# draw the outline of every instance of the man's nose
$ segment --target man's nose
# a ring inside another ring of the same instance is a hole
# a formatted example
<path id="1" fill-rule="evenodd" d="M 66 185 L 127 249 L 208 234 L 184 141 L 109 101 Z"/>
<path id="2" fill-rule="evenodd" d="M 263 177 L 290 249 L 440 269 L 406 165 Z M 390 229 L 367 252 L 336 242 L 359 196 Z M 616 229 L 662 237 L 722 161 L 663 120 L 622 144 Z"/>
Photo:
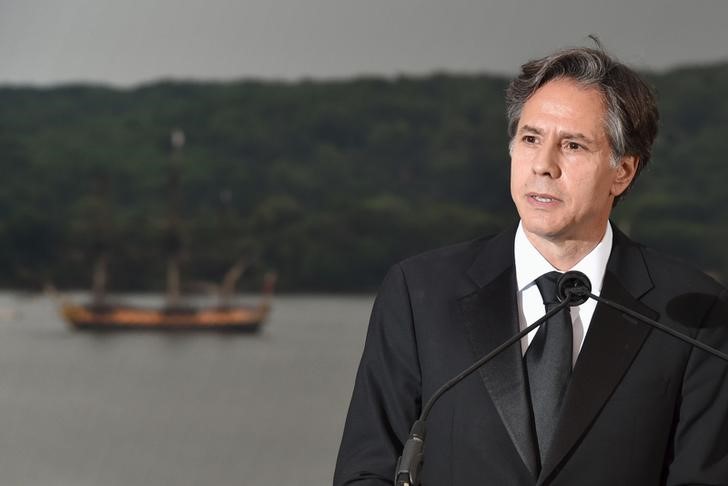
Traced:
<path id="1" fill-rule="evenodd" d="M 535 174 L 548 176 L 552 178 L 556 178 L 560 177 L 561 173 L 558 147 L 553 146 L 549 144 L 550 145 L 545 145 L 539 150 L 537 152 L 533 160 L 532 169 Z"/>

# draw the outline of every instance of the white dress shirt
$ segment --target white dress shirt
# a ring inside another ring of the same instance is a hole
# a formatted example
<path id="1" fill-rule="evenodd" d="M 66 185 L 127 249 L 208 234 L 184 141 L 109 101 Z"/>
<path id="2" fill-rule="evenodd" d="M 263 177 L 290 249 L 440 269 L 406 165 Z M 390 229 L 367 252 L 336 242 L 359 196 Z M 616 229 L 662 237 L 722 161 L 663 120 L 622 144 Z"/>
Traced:
<path id="1" fill-rule="evenodd" d="M 540 292 L 535 282 L 538 277 L 550 271 L 560 271 L 553 267 L 538 251 L 527 238 L 520 222 L 515 237 L 514 250 L 517 287 L 517 297 L 520 330 L 522 330 L 543 316 L 546 312 Z M 612 248 L 613 234 L 609 221 L 603 237 L 597 246 L 570 270 L 577 270 L 586 274 L 592 284 L 592 293 L 599 296 L 607 263 Z M 576 362 L 596 306 L 596 301 L 588 299 L 584 304 L 570 308 L 573 326 L 573 364 Z M 539 329 L 535 329 L 521 340 L 521 347 L 524 354 Z"/>

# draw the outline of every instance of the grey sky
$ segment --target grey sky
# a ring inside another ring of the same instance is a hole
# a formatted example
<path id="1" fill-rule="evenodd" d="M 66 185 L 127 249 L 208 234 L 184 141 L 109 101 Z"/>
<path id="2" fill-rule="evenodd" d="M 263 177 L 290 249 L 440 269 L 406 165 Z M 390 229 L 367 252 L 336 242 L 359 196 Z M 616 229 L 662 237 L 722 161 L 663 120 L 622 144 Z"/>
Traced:
<path id="1" fill-rule="evenodd" d="M 498 2 L 485 0 L 45 0 L 0 0 L 0 83 L 53 84 L 72 81 L 91 81 L 126 86 L 163 78 L 226 79 L 252 77 L 297 79 L 303 77 L 347 77 L 362 74 L 420 74 L 437 70 L 508 73 L 528 59 L 566 45 L 583 44 L 588 33 L 597 33 L 609 50 L 634 66 L 661 69 L 677 64 L 728 60 L 728 0 L 698 0 L 691 2 L 672 0 L 514 0 Z"/>

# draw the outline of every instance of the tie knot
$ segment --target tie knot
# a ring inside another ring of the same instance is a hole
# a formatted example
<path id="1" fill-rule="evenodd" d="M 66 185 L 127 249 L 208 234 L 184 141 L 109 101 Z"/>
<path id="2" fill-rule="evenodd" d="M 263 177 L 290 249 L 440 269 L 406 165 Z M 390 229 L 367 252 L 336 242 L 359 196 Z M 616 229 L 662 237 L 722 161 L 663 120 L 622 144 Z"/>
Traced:
<path id="1" fill-rule="evenodd" d="M 552 305 L 558 303 L 557 296 L 557 282 L 561 275 L 561 273 L 554 271 L 542 275 L 536 279 L 536 284 L 542 296 L 544 306 L 545 305 Z"/>

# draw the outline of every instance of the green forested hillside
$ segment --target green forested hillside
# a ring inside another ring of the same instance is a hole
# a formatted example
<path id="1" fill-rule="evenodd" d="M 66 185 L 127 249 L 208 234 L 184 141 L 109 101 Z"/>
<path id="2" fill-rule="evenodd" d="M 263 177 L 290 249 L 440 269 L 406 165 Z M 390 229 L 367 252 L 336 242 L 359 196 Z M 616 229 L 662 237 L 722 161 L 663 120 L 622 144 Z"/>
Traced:
<path id="1" fill-rule="evenodd" d="M 49 89 L 0 87 L 0 272 L 2 287 L 35 287 L 50 279 L 63 288 L 88 286 L 92 257 L 105 248 L 111 256 L 111 289 L 160 289 L 163 281 L 168 199 L 167 185 L 171 153 L 168 135 L 173 128 L 184 129 L 188 141 L 180 155 L 183 226 L 184 274 L 190 280 L 216 280 L 240 255 L 256 259 L 247 286 L 266 268 L 278 269 L 284 290 L 369 290 L 375 287 L 388 266 L 396 260 L 425 249 L 491 233 L 515 221 L 508 193 L 508 161 L 503 100 L 506 79 L 483 76 L 434 75 L 429 77 L 318 82 L 161 83 L 124 91 L 82 85 Z M 728 179 L 728 167 L 721 153 L 728 126 L 728 64 L 650 76 L 660 96 L 662 129 L 652 165 L 618 209 L 615 220 L 633 236 L 723 276 L 728 275 L 728 197 L 723 187 Z"/>

